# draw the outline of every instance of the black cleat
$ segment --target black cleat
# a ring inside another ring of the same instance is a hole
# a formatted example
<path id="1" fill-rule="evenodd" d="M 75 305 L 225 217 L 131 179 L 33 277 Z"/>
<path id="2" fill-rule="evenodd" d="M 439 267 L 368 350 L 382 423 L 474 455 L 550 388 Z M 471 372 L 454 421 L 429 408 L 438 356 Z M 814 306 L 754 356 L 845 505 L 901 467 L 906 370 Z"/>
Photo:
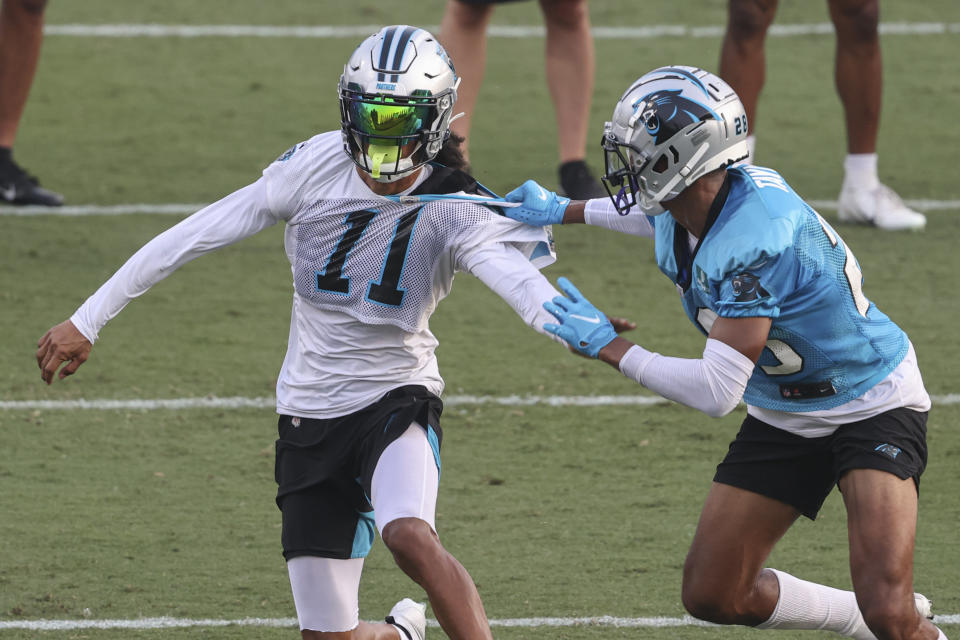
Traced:
<path id="1" fill-rule="evenodd" d="M 64 200 L 62 195 L 46 189 L 39 186 L 37 179 L 29 174 L 11 159 L 0 163 L 0 203 L 16 205 L 32 205 L 54 207 L 62 205 Z"/>
<path id="2" fill-rule="evenodd" d="M 594 198 L 606 197 L 607 193 L 600 183 L 594 178 L 586 164 L 583 160 L 576 160 L 566 162 L 560 165 L 559 170 L 560 184 L 563 194 L 574 200 L 586 200 Z"/>

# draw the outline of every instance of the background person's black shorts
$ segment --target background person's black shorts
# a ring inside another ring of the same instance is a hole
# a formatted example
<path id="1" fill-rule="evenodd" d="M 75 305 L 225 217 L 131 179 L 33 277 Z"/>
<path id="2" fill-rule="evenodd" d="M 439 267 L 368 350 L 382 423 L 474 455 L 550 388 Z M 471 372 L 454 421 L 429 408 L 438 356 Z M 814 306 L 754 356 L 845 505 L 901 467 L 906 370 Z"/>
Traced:
<path id="1" fill-rule="evenodd" d="M 926 429 L 927 413 L 901 408 L 883 413 L 866 420 L 841 426 L 832 435 L 816 438 L 805 438 L 772 426 L 748 415 L 723 461 L 718 465 L 714 481 L 744 489 L 792 505 L 811 520 L 815 518 L 825 499 L 839 479 L 847 472 L 854 469 L 876 469 L 889 472 L 902 479 L 913 478 L 917 487 L 927 462 Z"/>
<path id="2" fill-rule="evenodd" d="M 443 436 L 438 421 L 442 410 L 442 401 L 424 387 L 410 385 L 393 390 L 371 405 L 355 413 L 333 419 L 314 419 L 279 416 L 276 446 L 275 478 L 278 485 L 277 503 L 282 513 L 282 541 L 284 557 L 313 556 L 342 559 L 366 557 L 374 538 L 373 508 L 368 498 L 376 464 L 387 446 L 401 436 L 414 420 L 435 434 L 437 453 Z"/>

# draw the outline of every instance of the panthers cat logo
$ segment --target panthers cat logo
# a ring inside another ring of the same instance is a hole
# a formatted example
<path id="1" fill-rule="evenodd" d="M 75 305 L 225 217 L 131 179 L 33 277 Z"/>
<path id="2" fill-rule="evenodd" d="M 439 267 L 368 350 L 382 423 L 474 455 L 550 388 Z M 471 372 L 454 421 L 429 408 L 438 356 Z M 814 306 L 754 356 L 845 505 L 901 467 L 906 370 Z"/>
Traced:
<path id="1" fill-rule="evenodd" d="M 733 277 L 731 284 L 732 290 L 736 302 L 750 302 L 770 295 L 763 287 L 760 283 L 759 278 L 754 274 L 745 271 Z"/>
<path id="2" fill-rule="evenodd" d="M 641 114 L 641 120 L 644 124 L 648 134 L 654 137 L 655 144 L 659 145 L 689 125 L 711 119 L 719 119 L 718 115 L 704 105 L 681 95 L 682 90 L 663 90 L 646 95 L 634 104 L 635 110 Z"/>

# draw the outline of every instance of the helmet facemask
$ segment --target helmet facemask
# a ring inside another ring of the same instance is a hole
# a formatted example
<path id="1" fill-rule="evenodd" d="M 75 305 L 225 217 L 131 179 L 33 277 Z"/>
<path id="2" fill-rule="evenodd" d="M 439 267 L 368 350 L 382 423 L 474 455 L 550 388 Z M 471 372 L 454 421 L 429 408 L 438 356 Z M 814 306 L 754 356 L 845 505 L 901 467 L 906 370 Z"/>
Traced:
<path id="1" fill-rule="evenodd" d="M 606 122 L 601 145 L 604 152 L 605 172 L 601 179 L 603 184 L 620 215 L 626 215 L 637 202 L 641 192 L 633 165 L 629 158 L 631 149 L 626 145 L 619 142 L 612 132 L 612 123 Z"/>
<path id="2" fill-rule="evenodd" d="M 453 103 L 450 95 L 422 98 L 361 93 L 346 89 L 341 92 L 341 120 L 349 152 L 356 163 L 376 181 L 391 182 L 403 177 L 432 159 L 438 152 L 449 135 L 449 130 L 444 121 L 449 121 Z"/>
<path id="3" fill-rule="evenodd" d="M 613 133 L 611 123 L 607 122 L 602 143 L 605 161 L 605 173 L 601 179 L 619 214 L 627 215 L 632 207 L 637 204 L 646 215 L 657 215 L 664 212 L 664 208 L 659 204 L 659 201 L 678 194 L 670 191 L 679 181 L 678 176 L 668 182 L 665 188 L 659 188 L 660 181 L 649 180 L 649 174 L 664 174 L 670 166 L 667 153 L 659 153 L 654 162 L 646 151 L 638 149 L 630 144 L 620 142 Z M 667 192 L 670 196 L 662 196 Z"/>

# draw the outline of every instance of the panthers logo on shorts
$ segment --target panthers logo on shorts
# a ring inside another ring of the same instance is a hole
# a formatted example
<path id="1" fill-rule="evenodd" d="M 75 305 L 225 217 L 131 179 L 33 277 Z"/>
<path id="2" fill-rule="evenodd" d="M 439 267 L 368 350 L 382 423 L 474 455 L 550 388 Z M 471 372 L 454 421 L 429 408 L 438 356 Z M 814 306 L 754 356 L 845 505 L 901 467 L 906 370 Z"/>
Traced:
<path id="1" fill-rule="evenodd" d="M 639 113 L 648 133 L 654 137 L 656 146 L 661 144 L 691 124 L 711 119 L 719 119 L 715 113 L 704 105 L 680 95 L 682 91 L 678 89 L 658 91 L 645 96 L 634 105 Z"/>

